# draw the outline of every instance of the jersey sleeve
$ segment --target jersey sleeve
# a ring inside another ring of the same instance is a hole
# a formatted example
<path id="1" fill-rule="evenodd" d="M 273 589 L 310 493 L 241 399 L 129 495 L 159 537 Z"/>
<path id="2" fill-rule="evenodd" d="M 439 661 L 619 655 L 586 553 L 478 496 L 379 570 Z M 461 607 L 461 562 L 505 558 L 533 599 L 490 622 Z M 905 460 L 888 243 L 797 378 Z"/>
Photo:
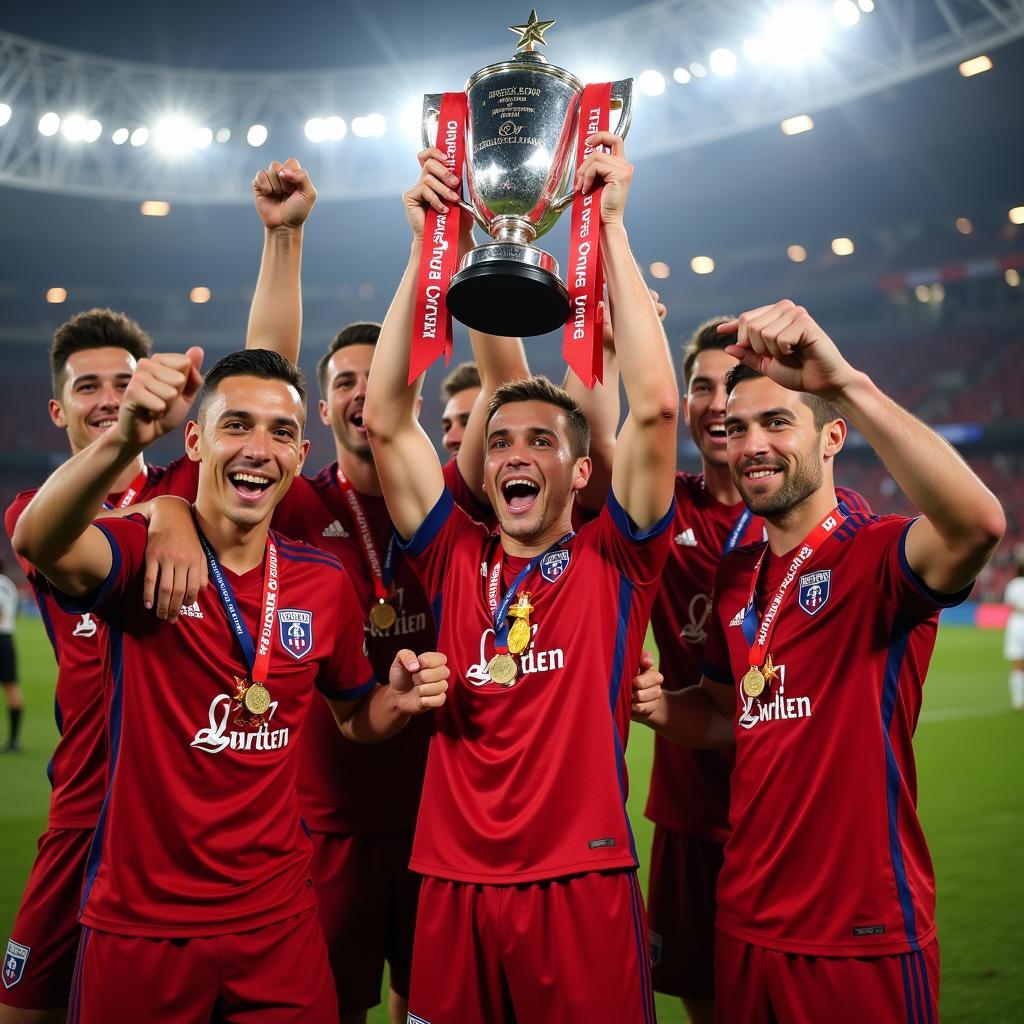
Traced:
<path id="1" fill-rule="evenodd" d="M 489 503 L 481 501 L 477 495 L 466 482 L 458 466 L 457 459 L 452 457 L 442 468 L 446 488 L 450 491 L 456 504 L 464 510 L 470 518 L 478 522 L 486 522 L 493 519 L 493 509 Z"/>
<path id="2" fill-rule="evenodd" d="M 712 613 L 708 621 L 707 635 L 701 657 L 700 668 L 702 674 L 716 683 L 730 686 L 734 685 L 734 680 L 725 629 L 720 612 L 723 589 L 723 574 L 722 569 L 723 559 L 716 570 L 715 581 L 712 598 Z"/>
<path id="3" fill-rule="evenodd" d="M 602 548 L 616 567 L 632 582 L 643 585 L 655 582 L 660 577 L 668 555 L 670 539 L 670 527 L 675 509 L 674 499 L 665 515 L 648 530 L 640 530 L 619 503 L 614 494 L 609 490 L 608 499 L 596 518 L 580 530 L 597 530 Z"/>
<path id="4" fill-rule="evenodd" d="M 18 494 L 8 507 L 5 513 L 5 527 L 9 541 L 13 538 L 14 531 L 19 517 L 30 502 L 36 491 L 26 491 Z M 33 565 L 20 556 L 16 555 L 17 560 L 26 578 L 31 581 L 42 578 Z"/>
<path id="5" fill-rule="evenodd" d="M 334 604 L 337 609 L 335 636 L 330 658 L 325 662 L 317 678 L 316 685 L 325 696 L 333 700 L 350 701 L 358 700 L 372 690 L 377 681 L 364 649 L 364 629 L 362 613 L 352 583 L 345 571 L 341 570 L 337 575 L 336 590 Z"/>
<path id="6" fill-rule="evenodd" d="M 125 621 L 127 612 L 142 606 L 141 582 L 144 570 L 148 525 L 144 517 L 135 514 L 122 518 L 111 518 L 95 521 L 93 525 L 103 533 L 110 545 L 112 560 L 108 575 L 99 588 L 81 597 L 65 594 L 51 584 L 51 592 L 62 609 L 72 614 L 95 612 L 107 621 L 116 624 Z"/>
<path id="7" fill-rule="evenodd" d="M 168 464 L 160 478 L 156 481 L 152 488 L 146 488 L 143 497 L 147 499 L 162 495 L 171 495 L 193 502 L 196 497 L 198 487 L 199 463 L 183 455 Z"/>
<path id="8" fill-rule="evenodd" d="M 463 539 L 481 540 L 485 533 L 484 527 L 473 520 L 455 501 L 451 492 L 446 488 L 433 508 L 413 535 L 406 539 L 396 532 L 395 537 L 398 548 L 409 561 L 420 580 L 429 600 L 433 602 L 441 592 L 444 579 L 450 569 L 456 544 Z"/>
<path id="9" fill-rule="evenodd" d="M 844 506 L 848 512 L 859 513 L 866 515 L 872 515 L 872 510 L 870 504 L 865 497 L 855 490 L 837 485 L 836 490 L 836 496 L 839 503 Z"/>

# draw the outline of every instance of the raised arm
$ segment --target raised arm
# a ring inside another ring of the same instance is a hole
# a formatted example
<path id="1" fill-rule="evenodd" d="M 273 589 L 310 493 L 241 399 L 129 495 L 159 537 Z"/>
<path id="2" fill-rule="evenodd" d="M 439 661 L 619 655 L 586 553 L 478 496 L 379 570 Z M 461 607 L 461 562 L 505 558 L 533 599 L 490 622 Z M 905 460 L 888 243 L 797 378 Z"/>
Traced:
<path id="1" fill-rule="evenodd" d="M 923 513 L 907 534 L 905 552 L 909 566 L 930 589 L 945 594 L 957 593 L 972 582 L 990 558 L 1007 527 L 1001 504 L 949 443 L 882 392 L 866 374 L 851 367 L 831 339 L 803 308 L 785 300 L 743 314 L 739 320 L 720 326 L 720 332 L 737 334 L 737 342 L 725 350 L 788 389 L 816 394 L 834 404 L 839 413 L 861 432 L 910 501 Z"/>
<path id="2" fill-rule="evenodd" d="M 440 161 L 428 159 L 417 184 L 403 195 L 404 207 L 413 235 L 409 258 L 403 277 L 383 323 L 374 353 L 363 412 L 363 422 L 368 434 L 381 484 L 391 517 L 400 534 L 408 539 L 413 535 L 436 504 L 444 489 L 444 479 L 439 459 L 431 441 L 418 421 L 416 408 L 423 377 L 408 385 L 408 370 L 415 309 L 415 292 L 422 250 L 426 203 L 443 213 L 454 194 L 442 181 L 452 179 Z"/>
<path id="3" fill-rule="evenodd" d="M 295 158 L 290 158 L 283 164 L 275 161 L 255 176 L 252 185 L 256 209 L 264 225 L 264 245 L 259 275 L 251 306 L 245 347 L 275 350 L 293 363 L 298 361 L 302 327 L 301 266 L 303 226 L 315 202 L 317 193 L 308 175 Z"/>
<path id="4" fill-rule="evenodd" d="M 151 443 L 183 422 L 201 382 L 202 349 L 193 348 L 183 355 L 162 354 L 140 360 L 121 401 L 117 424 L 53 473 L 20 516 L 12 541 L 15 551 L 39 569 L 58 589 L 78 597 L 96 589 L 108 576 L 112 562 L 111 548 L 99 529 L 91 525 L 120 474 Z"/>
<path id="5" fill-rule="evenodd" d="M 605 182 L 601 197 L 601 250 L 612 320 L 615 325 L 615 348 L 630 410 L 617 440 L 612 475 L 612 489 L 618 501 L 641 531 L 651 528 L 669 509 L 673 495 L 679 395 L 667 341 L 654 302 L 631 252 L 622 216 L 634 168 L 624 159 L 622 139 L 610 133 L 597 133 L 588 141 L 597 148 L 580 167 L 577 183 L 588 191 L 598 176 Z"/>

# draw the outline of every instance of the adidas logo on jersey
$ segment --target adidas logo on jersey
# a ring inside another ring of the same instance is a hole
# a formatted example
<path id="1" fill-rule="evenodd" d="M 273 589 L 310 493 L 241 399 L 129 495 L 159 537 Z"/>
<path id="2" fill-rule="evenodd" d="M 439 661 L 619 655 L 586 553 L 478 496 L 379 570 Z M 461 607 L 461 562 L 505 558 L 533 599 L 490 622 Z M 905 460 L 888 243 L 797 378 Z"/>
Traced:
<path id="1" fill-rule="evenodd" d="M 191 605 L 187 606 L 182 605 L 179 612 L 179 616 L 187 617 L 197 619 L 204 619 L 204 615 L 198 604 L 198 601 L 194 601 Z"/>
<path id="2" fill-rule="evenodd" d="M 746 608 L 741 608 L 730 621 L 729 626 L 732 627 L 741 626 L 745 617 L 746 612 Z"/>
<path id="3" fill-rule="evenodd" d="M 349 534 L 342 525 L 339 520 L 336 519 L 323 529 L 322 536 L 326 538 L 348 538 Z"/>
<path id="4" fill-rule="evenodd" d="M 698 544 L 693 529 L 687 528 L 675 536 L 674 540 L 677 545 L 686 546 L 697 546 Z"/>

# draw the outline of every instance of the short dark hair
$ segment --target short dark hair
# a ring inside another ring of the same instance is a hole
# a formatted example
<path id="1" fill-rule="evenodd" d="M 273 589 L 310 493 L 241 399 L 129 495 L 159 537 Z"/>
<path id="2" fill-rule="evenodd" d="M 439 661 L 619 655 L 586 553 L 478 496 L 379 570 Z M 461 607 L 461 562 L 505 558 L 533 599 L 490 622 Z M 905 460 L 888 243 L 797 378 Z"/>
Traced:
<path id="1" fill-rule="evenodd" d="M 833 404 L 818 396 L 802 391 L 796 392 L 804 403 L 811 409 L 816 430 L 821 431 L 825 425 L 840 418 L 840 414 Z M 743 363 L 739 363 L 727 372 L 725 379 L 726 393 L 730 395 L 738 384 L 744 380 L 762 378 L 763 374 Z"/>
<path id="2" fill-rule="evenodd" d="M 49 354 L 53 397 L 60 401 L 64 382 L 63 378 L 68 359 L 76 352 L 91 349 L 110 347 L 123 348 L 137 360 L 150 355 L 153 343 L 151 337 L 136 321 L 125 314 L 108 308 L 94 308 L 76 314 L 58 327 L 54 333 Z"/>
<path id="3" fill-rule="evenodd" d="M 516 402 L 539 401 L 553 405 L 565 411 L 568 419 L 570 448 L 573 458 L 586 457 L 589 453 L 591 434 L 590 426 L 579 403 L 566 391 L 552 383 L 545 375 L 535 375 L 525 379 L 504 382 L 497 387 L 489 403 L 486 427 L 502 406 Z"/>
<path id="4" fill-rule="evenodd" d="M 361 321 L 350 324 L 343 328 L 332 340 L 317 364 L 317 375 L 322 396 L 326 394 L 328 365 L 330 358 L 340 349 L 354 345 L 376 345 L 382 325 L 376 322 Z"/>
<path id="5" fill-rule="evenodd" d="M 722 315 L 710 318 L 699 325 L 683 348 L 683 360 L 682 367 L 684 388 L 688 388 L 697 356 L 703 351 L 711 349 L 724 349 L 727 345 L 735 343 L 735 336 L 720 333 L 716 328 L 721 324 L 731 322 L 735 317 Z"/>
<path id="6" fill-rule="evenodd" d="M 446 402 L 459 392 L 469 389 L 477 389 L 481 387 L 481 381 L 478 369 L 474 362 L 465 362 L 458 364 L 441 382 L 441 400 Z"/>
<path id="7" fill-rule="evenodd" d="M 280 380 L 296 389 L 300 397 L 304 418 L 306 413 L 307 399 L 304 375 L 299 368 L 277 352 L 263 349 L 247 349 L 230 353 L 220 359 L 207 371 L 196 399 L 196 419 L 201 422 L 205 408 L 222 381 L 230 377 L 251 376 L 267 380 Z"/>

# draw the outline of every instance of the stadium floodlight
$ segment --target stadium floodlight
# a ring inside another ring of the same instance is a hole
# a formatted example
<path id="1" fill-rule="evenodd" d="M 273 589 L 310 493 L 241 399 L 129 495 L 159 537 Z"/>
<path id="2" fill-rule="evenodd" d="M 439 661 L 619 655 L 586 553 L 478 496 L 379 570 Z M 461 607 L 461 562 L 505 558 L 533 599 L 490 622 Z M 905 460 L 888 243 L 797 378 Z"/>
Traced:
<path id="1" fill-rule="evenodd" d="M 225 144 L 231 140 L 231 129 L 223 127 L 218 129 L 215 136 L 216 142 L 219 144 Z"/>
<path id="2" fill-rule="evenodd" d="M 88 143 L 96 142 L 99 138 L 102 132 L 102 123 L 96 119 L 89 119 L 86 123 L 83 133 L 83 140 Z"/>
<path id="3" fill-rule="evenodd" d="M 67 116 L 62 120 L 61 127 L 61 133 L 66 140 L 70 142 L 79 142 L 84 140 L 87 123 L 87 120 L 82 114 L 74 113 Z"/>
<path id="4" fill-rule="evenodd" d="M 44 136 L 49 137 L 54 135 L 59 131 L 61 123 L 60 116 L 56 113 L 51 111 L 43 114 L 38 123 L 38 132 Z"/>
<path id="5" fill-rule="evenodd" d="M 0 127 L 4 126 L 10 121 L 12 114 L 12 108 L 7 103 L 0 103 Z"/>
<path id="6" fill-rule="evenodd" d="M 923 283 L 917 285 L 914 290 L 914 293 L 917 300 L 923 304 L 927 304 L 931 299 L 931 293 L 929 287 Z"/>
<path id="7" fill-rule="evenodd" d="M 646 69 L 640 73 L 637 79 L 637 86 L 644 94 L 652 97 L 660 95 L 664 93 L 666 87 L 666 83 L 664 77 L 661 72 L 655 69 Z"/>
<path id="8" fill-rule="evenodd" d="M 814 126 L 814 122 L 810 115 L 803 114 L 791 117 L 786 119 L 781 122 L 780 127 L 783 134 L 790 136 L 806 132 L 812 130 Z"/>
<path id="9" fill-rule="evenodd" d="M 130 145 L 137 148 L 147 144 L 150 137 L 150 132 L 147 126 L 140 126 L 132 131 L 130 138 Z"/>
<path id="10" fill-rule="evenodd" d="M 759 64 L 765 62 L 768 58 L 769 54 L 767 41 L 760 37 L 752 37 L 745 40 L 741 48 L 744 56 L 751 64 Z"/>
<path id="11" fill-rule="evenodd" d="M 709 56 L 709 65 L 712 72 L 719 76 L 725 77 L 733 75 L 737 69 L 737 61 L 736 57 L 732 51 L 726 48 L 716 48 Z"/>
<path id="12" fill-rule="evenodd" d="M 326 131 L 323 117 L 313 117 L 306 121 L 304 127 L 304 133 L 307 140 L 315 144 L 319 144 L 324 142 L 326 138 Z"/>
<path id="13" fill-rule="evenodd" d="M 853 0 L 836 0 L 833 4 L 833 15 L 836 21 L 841 25 L 845 27 L 851 27 L 855 25 L 859 22 L 861 15 L 861 11 Z"/>
<path id="14" fill-rule="evenodd" d="M 689 83 L 693 79 L 691 74 L 685 67 L 676 67 L 673 72 L 673 79 L 679 84 L 684 85 Z"/>
<path id="15" fill-rule="evenodd" d="M 146 200 L 140 204 L 140 212 L 143 216 L 160 217 L 164 217 L 169 215 L 171 207 L 169 202 L 156 200 Z"/>
<path id="16" fill-rule="evenodd" d="M 255 148 L 262 146 L 267 141 L 268 135 L 268 129 L 263 124 L 254 124 L 249 127 L 246 136 L 246 140 L 249 145 Z"/>
<path id="17" fill-rule="evenodd" d="M 128 128 L 123 127 L 115 130 L 111 136 L 111 140 L 114 145 L 120 146 L 127 142 L 130 136 L 130 132 Z"/>
<path id="18" fill-rule="evenodd" d="M 1014 268 L 1008 268 L 1005 272 L 1004 277 L 1005 283 L 1011 287 L 1018 287 L 1021 282 L 1021 276 L 1019 271 Z"/>
<path id="19" fill-rule="evenodd" d="M 656 261 L 650 264 L 649 271 L 652 277 L 663 280 L 670 278 L 671 269 L 668 263 L 661 261 Z"/>
<path id="20" fill-rule="evenodd" d="M 762 34 L 767 45 L 769 58 L 778 63 L 793 65 L 812 59 L 820 53 L 827 36 L 827 25 L 825 17 L 821 10 L 804 4 L 794 4 L 781 7 L 769 17 Z"/>
<path id="21" fill-rule="evenodd" d="M 787 248 L 787 255 L 790 260 L 795 263 L 801 263 L 807 260 L 807 250 L 802 246 L 794 243 Z"/>
<path id="22" fill-rule="evenodd" d="M 706 275 L 712 273 L 715 268 L 715 262 L 711 257 L 705 256 L 696 256 L 691 261 L 691 268 L 695 274 L 702 275 Z"/>
<path id="23" fill-rule="evenodd" d="M 986 55 L 983 54 L 959 63 L 959 73 L 965 78 L 974 76 L 991 70 L 993 66 L 991 59 Z"/>
<path id="24" fill-rule="evenodd" d="M 343 118 L 337 115 L 332 115 L 324 119 L 324 132 L 326 141 L 336 142 L 342 140 L 345 136 L 347 132 L 347 123 Z"/>
<path id="25" fill-rule="evenodd" d="M 708 76 L 708 71 L 705 65 L 700 62 L 695 61 L 689 65 L 689 69 L 692 75 L 697 78 L 704 78 Z"/>
<path id="26" fill-rule="evenodd" d="M 360 138 L 379 137 L 386 132 L 386 121 L 383 115 L 378 113 L 373 113 L 360 117 L 353 118 L 352 127 L 353 134 Z"/>
<path id="27" fill-rule="evenodd" d="M 193 135 L 193 144 L 195 148 L 200 149 L 208 148 L 211 144 L 214 136 L 212 130 L 207 126 L 200 126 L 195 129 Z"/>
<path id="28" fill-rule="evenodd" d="M 65 302 L 68 296 L 67 290 L 61 287 L 50 287 L 45 294 L 45 302 L 52 304 L 59 304 Z"/>
<path id="29" fill-rule="evenodd" d="M 1011 209 L 1009 212 L 1008 216 L 1011 223 L 1018 225 L 1024 224 L 1024 206 L 1019 206 Z"/>
<path id="30" fill-rule="evenodd" d="M 973 231 L 973 224 L 967 217 L 960 217 L 956 219 L 955 224 L 957 231 L 963 235 L 970 235 Z"/>
<path id="31" fill-rule="evenodd" d="M 191 289 L 189 296 L 190 301 L 195 304 L 204 304 L 210 301 L 211 296 L 211 292 L 209 288 L 204 286 L 198 286 Z"/>
<path id="32" fill-rule="evenodd" d="M 942 303 L 945 298 L 945 290 L 943 284 L 940 282 L 936 282 L 931 285 L 930 292 L 931 302 Z"/>
<path id="33" fill-rule="evenodd" d="M 161 119 L 154 127 L 153 138 L 156 148 L 163 154 L 169 156 L 179 156 L 195 147 L 196 137 L 196 127 L 185 117 L 181 115 L 170 115 Z"/>
<path id="34" fill-rule="evenodd" d="M 853 254 L 855 247 L 853 241 L 847 237 L 837 237 L 832 240 L 831 245 L 833 253 L 839 256 L 847 256 Z"/>
<path id="35" fill-rule="evenodd" d="M 861 11 L 866 14 L 874 12 L 875 7 L 874 0 L 858 0 L 858 6 Z"/>

